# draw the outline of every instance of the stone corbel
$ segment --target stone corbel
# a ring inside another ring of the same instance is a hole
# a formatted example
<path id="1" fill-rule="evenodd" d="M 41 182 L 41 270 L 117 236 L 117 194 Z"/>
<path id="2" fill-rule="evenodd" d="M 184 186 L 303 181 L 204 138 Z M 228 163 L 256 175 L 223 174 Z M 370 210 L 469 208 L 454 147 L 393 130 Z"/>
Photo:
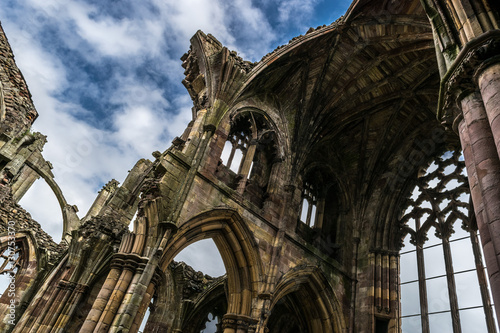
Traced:
<path id="1" fill-rule="evenodd" d="M 455 60 L 451 67 L 441 80 L 441 84 L 437 114 L 437 118 L 445 124 L 452 126 L 456 132 L 462 116 L 460 106 L 460 102 L 462 98 L 478 90 L 477 79 L 478 74 L 486 67 L 493 63 L 500 62 L 500 30 L 492 30 L 472 40 L 466 44 Z"/>

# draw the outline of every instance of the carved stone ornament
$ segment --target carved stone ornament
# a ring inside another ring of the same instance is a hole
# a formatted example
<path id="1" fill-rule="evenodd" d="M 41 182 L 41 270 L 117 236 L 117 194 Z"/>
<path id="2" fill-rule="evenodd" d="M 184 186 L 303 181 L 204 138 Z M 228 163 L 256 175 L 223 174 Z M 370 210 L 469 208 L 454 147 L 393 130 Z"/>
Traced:
<path id="1" fill-rule="evenodd" d="M 255 320 L 249 317 L 241 315 L 231 314 L 225 314 L 222 320 L 222 325 L 223 329 L 227 328 L 236 330 L 238 329 L 246 331 L 250 328 L 249 327 L 256 324 Z"/>
<path id="2" fill-rule="evenodd" d="M 477 82 L 477 77 L 484 68 L 493 61 L 500 61 L 500 31 L 491 31 L 469 42 L 464 48 L 455 61 L 455 63 L 442 80 L 441 89 L 441 99 L 438 112 L 441 121 L 451 125 L 457 117 L 461 117 L 461 113 L 456 103 L 460 103 L 461 98 L 469 94 L 474 92 L 478 89 Z"/>

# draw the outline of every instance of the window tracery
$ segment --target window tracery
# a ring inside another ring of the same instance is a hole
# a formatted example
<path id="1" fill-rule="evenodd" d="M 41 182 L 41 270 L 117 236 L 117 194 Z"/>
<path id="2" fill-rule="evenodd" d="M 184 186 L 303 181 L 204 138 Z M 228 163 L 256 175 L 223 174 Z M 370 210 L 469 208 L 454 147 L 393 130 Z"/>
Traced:
<path id="1" fill-rule="evenodd" d="M 278 159 L 277 139 L 274 129 L 265 115 L 256 112 L 246 111 L 237 114 L 231 122 L 231 128 L 223 149 L 218 167 L 216 172 L 221 179 L 234 189 L 235 189 L 257 205 L 261 206 L 267 190 L 273 166 Z M 221 165 L 226 168 L 220 168 Z"/>
<path id="2" fill-rule="evenodd" d="M 14 272 L 14 275 L 18 271 L 21 265 L 21 249 L 17 243 L 14 250 L 14 254 L 11 253 L 11 250 L 8 246 L 0 250 L 0 275 L 10 274 L 10 273 Z"/>
<path id="3" fill-rule="evenodd" d="M 326 254 L 340 261 L 340 250 L 339 237 L 342 233 L 340 219 L 341 206 L 338 195 L 338 185 L 334 180 L 333 175 L 325 169 L 321 167 L 315 167 L 307 172 L 303 182 L 297 220 L 298 220 L 297 231 L 305 240 L 311 243 Z"/>
<path id="4" fill-rule="evenodd" d="M 250 135 L 247 131 L 242 130 L 233 132 L 228 138 L 225 144 L 222 154 L 221 158 L 224 165 L 225 165 L 236 174 L 240 173 L 241 168 L 243 160 L 245 156 L 249 145 Z"/>
<path id="5" fill-rule="evenodd" d="M 476 226 L 474 224 L 474 214 L 469 206 L 469 189 L 462 154 L 457 150 L 444 153 L 418 176 L 416 185 L 407 201 L 400 223 L 404 241 L 403 247 L 400 253 L 400 280 L 402 332 L 471 332 L 478 329 L 482 332 L 496 332 L 486 282 L 478 283 L 486 280 Z"/>
<path id="6" fill-rule="evenodd" d="M 316 188 L 308 182 L 305 182 L 304 187 L 302 193 L 302 203 L 300 217 L 300 221 L 311 227 L 315 226 L 316 219 L 317 205 L 317 199 Z"/>

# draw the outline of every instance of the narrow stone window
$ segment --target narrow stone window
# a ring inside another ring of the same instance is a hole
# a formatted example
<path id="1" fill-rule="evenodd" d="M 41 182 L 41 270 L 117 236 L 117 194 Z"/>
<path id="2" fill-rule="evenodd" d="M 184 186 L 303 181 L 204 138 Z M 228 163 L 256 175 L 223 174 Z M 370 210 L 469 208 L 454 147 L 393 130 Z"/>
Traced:
<path id="1" fill-rule="evenodd" d="M 303 189 L 302 196 L 302 204 L 300 216 L 300 221 L 304 223 L 309 226 L 314 227 L 316 219 L 317 203 L 317 199 L 316 190 L 311 184 L 306 182 Z"/>
<path id="2" fill-rule="evenodd" d="M 239 175 L 242 165 L 242 163 L 247 151 L 249 142 L 249 133 L 242 131 L 238 131 L 231 134 L 225 144 L 221 157 L 223 164 L 227 166 L 230 170 Z"/>
<path id="3" fill-rule="evenodd" d="M 400 222 L 404 239 L 404 245 L 400 253 L 400 274 L 401 320 L 403 333 L 418 332 L 496 332 L 496 325 L 489 296 L 485 269 L 483 264 L 477 229 L 473 222 L 473 213 L 469 203 L 469 188 L 462 156 L 459 151 L 450 151 L 443 154 L 427 168 L 417 180 L 417 184 L 409 197 Z"/>
<path id="4" fill-rule="evenodd" d="M 257 206 L 262 207 L 273 171 L 273 167 L 280 158 L 278 157 L 277 140 L 274 127 L 266 116 L 256 112 L 246 111 L 236 114 L 231 122 L 231 128 L 220 157 L 220 161 L 216 173 L 218 178 L 240 193 L 248 200 L 252 202 Z"/>
<path id="5" fill-rule="evenodd" d="M 153 297 L 150 302 L 150 304 L 147 309 L 146 312 L 143 317 L 138 333 L 146 333 L 145 328 L 150 317 L 153 305 L 155 302 L 155 297 Z"/>

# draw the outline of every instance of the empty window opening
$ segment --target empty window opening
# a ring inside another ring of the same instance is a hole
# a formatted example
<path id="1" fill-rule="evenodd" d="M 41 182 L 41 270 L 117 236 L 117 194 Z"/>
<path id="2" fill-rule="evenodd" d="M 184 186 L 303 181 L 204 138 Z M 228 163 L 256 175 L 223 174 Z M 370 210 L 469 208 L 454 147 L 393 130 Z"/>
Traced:
<path id="1" fill-rule="evenodd" d="M 154 304 L 154 298 L 153 298 L 150 303 L 142 320 L 138 333 L 146 333 L 145 328 L 151 313 L 151 304 Z"/>
<path id="2" fill-rule="evenodd" d="M 239 131 L 230 135 L 227 140 L 224 147 L 221 157 L 222 163 L 228 167 L 232 171 L 237 174 L 239 173 L 247 150 L 250 137 L 249 133 L 243 131 Z"/>
<path id="3" fill-rule="evenodd" d="M 317 196 L 314 194 L 315 190 L 312 185 L 306 182 L 302 194 L 302 204 L 300 216 L 300 221 L 311 227 L 315 225 L 316 215 Z"/>
<path id="4" fill-rule="evenodd" d="M 388 333 L 389 325 L 389 321 L 384 319 L 376 318 L 375 328 L 375 332 L 378 333 Z"/>

